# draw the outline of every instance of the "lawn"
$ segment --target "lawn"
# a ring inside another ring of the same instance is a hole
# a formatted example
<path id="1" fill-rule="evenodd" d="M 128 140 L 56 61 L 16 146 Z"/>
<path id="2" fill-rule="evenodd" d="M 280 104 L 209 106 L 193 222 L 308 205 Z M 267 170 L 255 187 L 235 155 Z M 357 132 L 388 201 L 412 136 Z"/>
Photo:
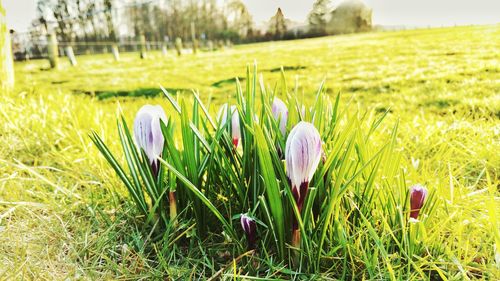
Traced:
<path id="1" fill-rule="evenodd" d="M 500 278 L 500 130 L 500 25 L 368 33 L 289 41 L 260 43 L 178 57 L 171 49 L 165 58 L 160 52 L 152 52 L 142 61 L 136 53 L 121 54 L 121 61 L 115 62 L 111 54 L 78 57 L 78 66 L 72 67 L 64 57 L 58 70 L 50 70 L 48 61 L 40 60 L 15 63 L 16 90 L 0 97 L 0 210 L 0 279 L 140 279 L 160 279 L 166 275 L 176 278 L 207 278 L 222 270 L 221 277 L 246 274 L 245 267 L 231 260 L 240 254 L 221 243 L 208 246 L 197 240 L 193 227 L 188 221 L 182 233 L 172 230 L 172 237 L 182 241 L 152 241 L 149 233 L 142 226 L 123 185 L 88 137 L 92 129 L 102 136 L 113 152 L 121 151 L 115 121 L 120 109 L 130 125 L 139 107 L 145 104 L 161 104 L 170 116 L 174 111 L 160 90 L 159 84 L 180 99 L 192 100 L 192 89 L 200 92 L 201 99 L 214 114 L 222 103 L 236 100 L 235 76 L 245 84 L 247 66 L 256 63 L 267 89 L 286 89 L 296 93 L 299 101 L 312 106 L 316 91 L 324 79 L 327 95 L 333 99 L 341 93 L 341 107 L 356 116 L 388 114 L 374 138 L 375 144 L 388 137 L 398 121 L 397 147 L 401 154 L 401 167 L 407 184 L 421 183 L 436 193 L 437 208 L 427 230 L 430 253 L 424 257 L 415 257 L 413 267 L 418 268 L 429 278 L 456 280 L 483 278 L 492 280 Z M 409 275 L 406 266 L 398 264 L 396 256 L 392 268 L 363 268 L 361 259 L 348 266 L 353 278 L 387 279 L 392 270 L 397 278 L 422 279 L 421 274 Z M 289 278 L 294 275 L 283 269 L 283 264 L 271 259 L 265 260 L 270 270 L 259 276 Z M 322 272 L 314 276 L 340 278 L 338 272 Z M 372 248 L 363 248 L 372 259 L 383 259 L 371 253 Z M 285 72 L 286 86 L 281 81 L 281 66 Z"/>

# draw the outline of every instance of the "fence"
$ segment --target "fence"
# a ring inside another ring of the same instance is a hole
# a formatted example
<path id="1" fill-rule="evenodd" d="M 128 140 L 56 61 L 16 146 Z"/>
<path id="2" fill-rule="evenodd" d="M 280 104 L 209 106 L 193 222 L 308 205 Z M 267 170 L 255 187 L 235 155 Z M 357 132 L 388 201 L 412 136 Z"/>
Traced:
<path id="1" fill-rule="evenodd" d="M 127 40 L 123 39 L 116 42 L 105 41 L 89 42 L 80 41 L 72 42 L 57 42 L 57 46 L 58 56 L 65 56 L 69 46 L 75 55 L 87 55 L 113 53 L 117 50 L 119 53 L 126 52 L 139 52 L 158 51 L 175 50 L 179 47 L 177 42 L 167 41 L 155 41 Z M 45 59 L 49 58 L 49 54 L 50 36 L 44 35 L 35 35 L 27 33 L 15 33 L 12 37 L 12 47 L 15 60 L 40 59 Z M 229 47 L 233 44 L 229 41 L 221 41 L 213 42 L 210 40 L 196 40 L 194 46 L 192 41 L 185 42 L 181 42 L 181 53 L 189 53 L 193 52 L 193 46 L 203 50 L 208 51 Z"/>

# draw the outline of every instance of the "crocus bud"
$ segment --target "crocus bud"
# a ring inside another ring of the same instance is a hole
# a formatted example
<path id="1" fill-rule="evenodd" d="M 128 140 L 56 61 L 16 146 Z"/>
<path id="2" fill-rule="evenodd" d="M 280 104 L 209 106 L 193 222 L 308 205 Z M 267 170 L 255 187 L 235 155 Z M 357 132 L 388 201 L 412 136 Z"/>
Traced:
<path id="1" fill-rule="evenodd" d="M 238 148 L 239 141 L 241 138 L 240 124 L 239 119 L 239 115 L 236 106 L 232 105 L 234 106 L 230 106 L 231 120 L 231 132 L 233 145 Z M 218 119 L 220 126 L 224 126 L 226 124 L 228 115 L 228 104 L 226 103 L 219 109 L 218 116 L 217 120 Z"/>
<path id="2" fill-rule="evenodd" d="M 411 208 L 410 213 L 410 217 L 416 220 L 418 218 L 420 210 L 421 209 L 423 205 L 428 192 L 427 193 L 427 189 L 423 186 L 419 184 L 415 185 L 410 188 L 410 206 Z"/>
<path id="3" fill-rule="evenodd" d="M 280 99 L 276 97 L 275 96 L 272 106 L 272 112 L 273 116 L 277 121 L 280 120 L 279 127 L 280 130 L 283 136 L 286 134 L 286 127 L 288 115 L 288 110 L 285 103 Z"/>
<path id="4" fill-rule="evenodd" d="M 256 224 L 254 220 L 247 215 L 246 214 L 242 214 L 240 219 L 243 231 L 245 232 L 248 244 L 248 249 L 255 249 L 256 237 Z"/>
<path id="5" fill-rule="evenodd" d="M 309 183 L 315 172 L 322 157 L 321 138 L 319 133 L 312 123 L 301 121 L 292 129 L 287 139 L 285 153 L 286 167 L 286 171 L 292 187 L 292 192 L 300 212 L 306 195 Z"/>
<path id="6" fill-rule="evenodd" d="M 159 163 L 157 159 L 162 153 L 164 145 L 164 138 L 161 129 L 160 120 L 166 121 L 166 116 L 161 106 L 145 105 L 138 111 L 134 121 L 134 135 L 136 143 L 139 148 L 143 149 L 149 161 L 154 175 L 157 176 L 159 168 Z"/>

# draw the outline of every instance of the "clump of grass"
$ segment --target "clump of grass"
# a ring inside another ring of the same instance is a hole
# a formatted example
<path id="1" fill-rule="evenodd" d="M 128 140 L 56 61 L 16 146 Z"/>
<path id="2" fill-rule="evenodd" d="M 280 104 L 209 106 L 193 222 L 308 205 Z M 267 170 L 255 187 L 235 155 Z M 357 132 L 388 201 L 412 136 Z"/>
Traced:
<path id="1" fill-rule="evenodd" d="M 311 106 L 307 107 L 299 103 L 294 92 L 289 93 L 283 76 L 281 91 L 266 91 L 262 79 L 258 85 L 256 66 L 252 75 L 248 69 L 245 89 L 237 82 L 235 116 L 226 109 L 227 119 L 236 118 L 237 128 L 230 122 L 220 122 L 213 118 L 196 93 L 189 107 L 187 98 L 178 100 L 163 89 L 174 113 L 161 127 L 165 142 L 163 152 L 157 160 L 163 165 L 155 179 L 145 151 L 137 147 L 124 118 L 118 120 L 119 134 L 128 168 L 124 170 L 96 132 L 91 138 L 124 183 L 139 212 L 144 215 L 144 223 L 149 224 L 152 232 L 165 239 L 165 228 L 171 224 L 195 219 L 198 239 L 222 243 L 235 254 L 243 255 L 251 262 L 241 268 L 241 274 L 251 273 L 261 275 L 270 268 L 268 262 L 274 260 L 283 265 L 280 274 L 297 274 L 317 272 L 329 272 L 337 278 L 394 278 L 398 276 L 428 278 L 429 272 L 421 269 L 416 263 L 434 249 L 425 243 L 426 231 L 436 205 L 433 189 L 427 198 L 419 220 L 411 222 L 408 187 L 399 163 L 401 155 L 396 149 L 397 122 L 385 140 L 372 141 L 373 137 L 386 115 L 362 115 L 341 108 L 339 95 L 331 102 L 321 85 Z M 324 158 L 309 183 L 308 194 L 303 203 L 298 206 L 283 159 L 288 133 L 300 121 L 310 122 L 320 133 Z M 246 256 L 238 219 L 242 213 L 246 213 L 257 221 L 257 243 L 253 255 Z M 271 108 L 272 101 L 279 96 L 287 101 L 288 109 L 286 128 L 283 134 Z M 168 207 L 173 204 L 182 210 L 181 214 L 170 217 Z M 295 240 L 292 224 L 297 224 L 301 239 Z M 235 140 L 229 134 L 236 129 L 240 131 L 241 140 Z M 164 195 L 175 191 L 178 196 L 168 197 Z M 200 247 L 210 247 L 210 243 L 202 243 Z"/>

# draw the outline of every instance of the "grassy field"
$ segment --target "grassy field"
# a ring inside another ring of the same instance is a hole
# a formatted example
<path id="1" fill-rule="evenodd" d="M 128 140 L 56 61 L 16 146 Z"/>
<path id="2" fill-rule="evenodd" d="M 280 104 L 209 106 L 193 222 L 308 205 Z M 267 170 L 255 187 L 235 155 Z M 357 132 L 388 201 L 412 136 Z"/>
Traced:
<path id="1" fill-rule="evenodd" d="M 442 254 L 419 262 L 425 270 L 441 269 L 445 276 L 434 277 L 455 280 L 483 278 L 500 279 L 500 152 L 500 25 L 357 34 L 313 39 L 245 45 L 219 51 L 178 57 L 172 52 L 166 57 L 154 52 L 146 60 L 140 60 L 138 54 L 122 54 L 121 62 L 114 62 L 111 54 L 77 57 L 79 66 L 73 67 L 62 57 L 60 70 L 48 70 L 49 64 L 45 60 L 16 63 L 16 91 L 0 96 L 0 279 L 119 279 L 160 278 L 164 275 L 190 277 L 211 276 L 223 267 L 228 276 L 235 270 L 223 247 L 197 250 L 204 254 L 186 253 L 182 259 L 175 253 L 182 250 L 172 246 L 172 256 L 152 255 L 156 247 L 137 221 L 124 187 L 90 141 L 88 134 L 95 129 L 115 152 L 119 150 L 115 116 L 120 108 L 130 123 L 139 107 L 146 103 L 168 105 L 159 90 L 159 84 L 181 96 L 189 97 L 191 89 L 199 90 L 201 97 L 215 113 L 219 104 L 235 99 L 234 77 L 245 79 L 246 65 L 256 62 L 268 88 L 279 86 L 282 66 L 290 89 L 297 88 L 299 100 L 311 105 L 313 95 L 324 78 L 329 96 L 342 93 L 342 107 L 351 101 L 351 112 L 388 112 L 380 138 L 399 120 L 398 144 L 404 156 L 402 161 L 407 183 L 421 183 L 436 191 L 439 206 L 428 243 L 441 243 Z M 370 278 L 384 275 L 365 275 Z"/>

